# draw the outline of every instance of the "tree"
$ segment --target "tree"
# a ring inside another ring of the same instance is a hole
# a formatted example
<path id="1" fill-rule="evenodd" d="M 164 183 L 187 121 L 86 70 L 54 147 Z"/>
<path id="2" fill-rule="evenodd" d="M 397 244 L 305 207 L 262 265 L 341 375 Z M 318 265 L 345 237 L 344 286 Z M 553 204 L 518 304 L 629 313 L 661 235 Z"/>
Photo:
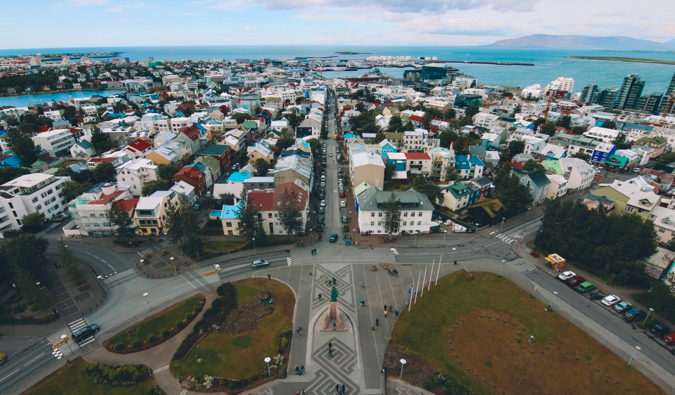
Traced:
<path id="1" fill-rule="evenodd" d="M 180 171 L 181 167 L 179 163 L 170 162 L 172 163 L 158 165 L 158 178 L 169 181 L 172 185 L 174 182 L 174 175 Z"/>
<path id="2" fill-rule="evenodd" d="M 412 121 L 408 121 L 404 126 L 404 131 L 413 131 L 415 130 L 415 126 L 413 125 Z"/>
<path id="3" fill-rule="evenodd" d="M 97 155 L 100 155 L 104 152 L 108 151 L 112 149 L 112 143 L 108 135 L 102 132 L 99 127 L 93 127 L 91 133 L 92 131 L 91 139 L 91 143 Z"/>
<path id="4" fill-rule="evenodd" d="M 578 135 L 580 135 L 586 132 L 587 130 L 587 128 L 583 126 L 574 126 L 572 129 L 573 134 Z"/>
<path id="5" fill-rule="evenodd" d="M 113 228 L 114 236 L 114 240 L 121 244 L 127 245 L 126 244 L 135 238 L 135 231 L 133 227 L 134 222 L 128 212 L 123 209 L 123 204 L 119 201 L 111 203 L 111 208 L 106 213 L 106 215 Z"/>
<path id="6" fill-rule="evenodd" d="M 613 121 L 606 121 L 608 122 L 604 122 L 602 125 L 603 128 L 612 129 L 616 129 L 617 126 L 615 122 Z"/>
<path id="7" fill-rule="evenodd" d="M 103 162 L 98 164 L 93 171 L 93 176 L 97 183 L 112 182 L 116 181 L 116 171 L 115 166 L 111 163 L 107 162 Z"/>
<path id="8" fill-rule="evenodd" d="M 235 197 L 235 195 L 231 193 L 221 194 L 218 204 L 221 205 L 234 205 Z"/>
<path id="9" fill-rule="evenodd" d="M 525 211 L 525 209 L 533 200 L 528 187 L 520 183 L 520 179 L 517 175 L 510 174 L 510 175 L 500 180 L 498 184 L 498 188 L 494 191 L 496 196 L 506 208 L 506 218 L 511 218 Z"/>
<path id="10" fill-rule="evenodd" d="M 63 185 L 63 189 L 64 199 L 69 202 L 76 198 L 86 191 L 91 189 L 93 186 L 93 184 L 89 182 L 84 182 L 82 183 L 72 180 L 67 182 Z"/>
<path id="11" fill-rule="evenodd" d="M 587 162 L 590 161 L 591 157 L 589 154 L 587 154 L 584 152 L 579 151 L 571 156 L 573 158 L 577 158 L 583 160 Z"/>
<path id="12" fill-rule="evenodd" d="M 148 196 L 152 195 L 155 191 L 163 191 L 168 190 L 171 186 L 168 181 L 163 179 L 147 182 L 142 188 L 141 193 L 142 191 L 142 196 Z"/>
<path id="13" fill-rule="evenodd" d="M 200 197 L 200 205 L 206 209 L 210 209 L 213 207 L 216 202 L 216 200 L 214 196 L 210 194 L 206 194 Z"/>
<path id="14" fill-rule="evenodd" d="M 521 140 L 514 140 L 508 143 L 507 149 L 503 153 L 501 160 L 504 162 L 511 162 L 514 157 L 519 154 L 524 152 L 525 148 L 525 142 Z"/>
<path id="15" fill-rule="evenodd" d="M 627 140 L 627 134 L 622 132 L 617 135 L 617 136 L 612 142 L 616 147 L 618 149 L 629 149 L 631 148 L 633 144 L 631 141 Z"/>
<path id="16" fill-rule="evenodd" d="M 297 203 L 300 201 L 300 197 L 294 189 L 286 189 L 280 198 L 280 205 L 278 211 L 279 217 L 279 221 L 286 234 L 293 236 L 302 233 L 304 229 L 303 230 L 302 207 Z"/>
<path id="17" fill-rule="evenodd" d="M 396 168 L 393 164 L 389 163 L 385 163 L 384 177 L 384 181 L 387 182 L 391 181 L 391 180 L 396 173 Z"/>
<path id="18" fill-rule="evenodd" d="M 522 170 L 527 172 L 531 172 L 537 170 L 541 170 L 545 172 L 545 167 L 534 159 L 530 159 L 525 162 L 522 167 Z"/>
<path id="19" fill-rule="evenodd" d="M 45 239 L 38 237 L 34 234 L 22 234 L 6 240 L 1 249 L 4 263 L 3 268 L 9 269 L 12 278 L 18 287 L 31 305 L 35 305 L 40 310 L 46 309 L 52 305 L 51 297 L 47 291 L 36 284 L 36 280 L 31 273 L 42 270 L 41 266 L 46 260 L 45 254 L 48 243 Z"/>
<path id="20" fill-rule="evenodd" d="M 279 139 L 277 141 L 276 147 L 280 152 L 294 145 L 296 141 L 295 136 L 295 132 L 284 127 L 281 131 Z"/>
<path id="21" fill-rule="evenodd" d="M 444 200 L 444 196 L 441 192 L 440 186 L 430 182 L 424 177 L 415 177 L 413 181 L 409 186 L 409 189 L 412 189 L 426 196 L 432 204 L 442 204 Z"/>
<path id="22" fill-rule="evenodd" d="M 451 108 L 452 109 L 448 109 L 444 114 L 444 119 L 452 120 L 455 119 L 456 115 L 456 110 Z"/>
<path id="23" fill-rule="evenodd" d="M 539 128 L 539 126 L 544 124 L 546 123 L 546 119 L 542 117 L 538 118 L 537 118 L 533 123 L 535 130 Z"/>
<path id="24" fill-rule="evenodd" d="M 238 112 L 231 115 L 230 118 L 235 120 L 237 123 L 238 124 L 243 124 L 243 122 L 251 119 L 251 117 L 249 114 L 245 113 Z"/>
<path id="25" fill-rule="evenodd" d="M 401 207 L 400 201 L 393 192 L 392 192 L 388 200 L 384 206 L 384 229 L 386 234 L 392 234 L 397 233 L 400 225 Z"/>
<path id="26" fill-rule="evenodd" d="M 239 221 L 237 227 L 239 234 L 245 236 L 250 243 L 255 238 L 259 243 L 267 238 L 262 225 L 259 211 L 249 195 L 246 189 L 243 189 L 240 196 L 240 202 L 236 213 Z"/>
<path id="27" fill-rule="evenodd" d="M 387 131 L 399 133 L 404 131 L 404 129 L 402 121 L 400 117 L 393 116 L 390 120 L 389 123 Z"/>
<path id="28" fill-rule="evenodd" d="M 4 184 L 17 178 L 23 175 L 29 174 L 31 173 L 30 169 L 22 167 L 15 168 L 13 167 L 5 167 L 0 169 L 0 185 Z"/>
<path id="29" fill-rule="evenodd" d="M 261 158 L 258 158 L 254 163 L 254 168 L 255 166 L 257 176 L 263 177 L 267 175 L 267 173 L 271 166 L 270 165 L 265 159 Z"/>
<path id="30" fill-rule="evenodd" d="M 564 127 L 565 129 L 569 129 L 571 125 L 571 116 L 567 115 L 562 115 L 564 116 L 560 117 L 556 123 L 557 126 Z"/>
<path id="31" fill-rule="evenodd" d="M 547 135 L 552 136 L 554 135 L 556 131 L 556 127 L 554 123 L 547 122 L 539 127 L 539 131 L 542 133 Z"/>
<path id="32" fill-rule="evenodd" d="M 60 263 L 66 270 L 71 280 L 78 286 L 86 283 L 84 275 L 82 271 L 81 263 L 79 261 L 75 256 L 67 247 L 62 239 L 61 239 L 59 243 L 59 247 Z"/>
<path id="33" fill-rule="evenodd" d="M 247 164 L 248 160 L 247 151 L 246 149 L 239 149 L 241 150 L 234 151 L 232 155 L 232 160 L 233 164 L 237 164 L 240 166 L 238 167 L 243 167 Z"/>
<path id="34" fill-rule="evenodd" d="M 440 146 L 446 148 L 450 148 L 452 142 L 459 140 L 459 136 L 456 132 L 448 130 L 443 130 L 445 131 L 441 132 L 439 137 L 440 141 Z"/>
<path id="35" fill-rule="evenodd" d="M 199 233 L 199 225 L 192 212 L 191 207 L 185 195 L 180 194 L 177 207 L 171 204 L 167 207 L 166 222 L 166 234 L 172 244 L 178 244 L 185 254 L 199 258 L 204 248 L 204 239 Z"/>
<path id="36" fill-rule="evenodd" d="M 467 117 L 471 118 L 474 116 L 479 112 L 480 108 L 476 105 L 471 105 L 467 107 L 465 111 L 465 117 Z"/>
<path id="37" fill-rule="evenodd" d="M 446 174 L 445 179 L 447 181 L 456 181 L 459 177 L 459 172 L 455 167 L 453 164 L 449 164 L 446 168 L 445 170 Z"/>
<path id="38" fill-rule="evenodd" d="M 298 114 L 298 112 L 296 108 L 292 108 L 286 116 L 288 123 L 291 128 L 293 135 L 295 135 L 295 131 L 297 127 L 304 119 L 304 115 Z"/>
<path id="39" fill-rule="evenodd" d="M 11 148 L 15 155 L 21 159 L 24 166 L 29 166 L 35 162 L 41 149 L 40 146 L 36 146 L 29 134 L 21 132 L 15 129 L 8 131 L 6 139 L 10 148 Z"/>
<path id="40" fill-rule="evenodd" d="M 666 153 L 659 156 L 657 163 L 659 164 L 668 165 L 674 162 L 675 162 L 675 152 L 670 152 L 672 153 Z"/>
<path id="41" fill-rule="evenodd" d="M 35 234 L 39 232 L 44 228 L 44 224 L 46 220 L 43 213 L 36 212 L 31 214 L 25 215 L 21 220 L 22 224 L 21 231 L 26 234 Z"/>

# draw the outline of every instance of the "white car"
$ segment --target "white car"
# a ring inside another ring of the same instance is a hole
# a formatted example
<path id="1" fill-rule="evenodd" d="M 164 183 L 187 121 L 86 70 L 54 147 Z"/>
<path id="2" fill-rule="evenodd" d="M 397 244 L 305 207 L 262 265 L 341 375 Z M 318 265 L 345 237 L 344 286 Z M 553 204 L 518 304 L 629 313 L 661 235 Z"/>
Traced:
<path id="1" fill-rule="evenodd" d="M 325 200 L 321 200 L 320 205 L 321 207 L 325 207 L 326 205 L 326 200 L 324 199 Z"/>
<path id="2" fill-rule="evenodd" d="M 569 279 L 576 276 L 576 273 L 575 273 L 571 271 L 566 271 L 562 273 L 557 277 L 561 280 L 564 281 L 570 280 Z"/>
<path id="3" fill-rule="evenodd" d="M 326 183 L 325 182 L 321 182 L 320 185 L 323 189 L 326 185 Z"/>
<path id="4" fill-rule="evenodd" d="M 341 201 L 340 203 L 340 207 L 342 208 L 346 208 L 346 203 L 345 201 Z"/>
<path id="5" fill-rule="evenodd" d="M 618 296 L 614 295 L 609 295 L 602 299 L 602 303 L 607 306 L 612 306 L 620 302 L 621 299 Z"/>

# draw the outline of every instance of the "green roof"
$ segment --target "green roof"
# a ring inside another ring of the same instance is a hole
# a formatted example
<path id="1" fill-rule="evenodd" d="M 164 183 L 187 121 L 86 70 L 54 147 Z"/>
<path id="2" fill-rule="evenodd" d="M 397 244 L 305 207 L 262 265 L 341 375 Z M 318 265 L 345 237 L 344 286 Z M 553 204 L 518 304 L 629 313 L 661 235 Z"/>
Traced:
<path id="1" fill-rule="evenodd" d="M 479 202 L 470 207 L 480 207 L 484 209 L 492 218 L 496 217 L 502 209 L 506 209 L 499 199 L 486 199 L 482 198 Z"/>
<path id="2" fill-rule="evenodd" d="M 560 175 L 564 175 L 564 171 L 562 169 L 558 160 L 545 160 L 540 164 L 542 164 L 547 171 L 547 172 L 550 171 L 556 174 Z"/>
<path id="3" fill-rule="evenodd" d="M 629 160 L 628 158 L 621 156 L 613 154 L 611 155 L 610 155 L 606 161 L 606 165 L 607 164 L 614 166 L 618 166 L 622 167 L 626 165 Z"/>

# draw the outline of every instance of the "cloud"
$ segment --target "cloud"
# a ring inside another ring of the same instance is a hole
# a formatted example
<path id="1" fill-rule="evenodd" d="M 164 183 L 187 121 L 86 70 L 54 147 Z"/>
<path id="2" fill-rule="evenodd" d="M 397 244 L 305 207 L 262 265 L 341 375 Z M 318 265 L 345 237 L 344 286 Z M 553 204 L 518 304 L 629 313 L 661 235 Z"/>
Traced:
<path id="1" fill-rule="evenodd" d="M 103 6 L 108 4 L 110 0 L 69 0 L 67 3 L 68 5 L 77 7 L 96 6 Z"/>
<path id="2" fill-rule="evenodd" d="M 147 4 L 141 2 L 139 3 L 129 3 L 119 4 L 111 8 L 108 8 L 103 11 L 114 13 L 120 13 L 127 12 L 128 10 L 141 8 L 147 6 Z"/>
<path id="3" fill-rule="evenodd" d="M 495 36 L 509 34 L 514 34 L 514 27 L 502 19 L 483 19 L 461 18 L 450 18 L 435 16 L 414 18 L 398 24 L 401 29 L 411 32 L 440 35 L 469 36 Z"/>

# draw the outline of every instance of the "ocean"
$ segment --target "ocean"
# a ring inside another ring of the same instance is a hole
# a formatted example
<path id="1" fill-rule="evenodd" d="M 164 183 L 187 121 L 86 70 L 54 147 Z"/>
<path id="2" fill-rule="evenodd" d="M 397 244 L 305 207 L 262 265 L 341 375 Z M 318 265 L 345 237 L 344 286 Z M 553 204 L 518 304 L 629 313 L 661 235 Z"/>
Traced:
<path id="1" fill-rule="evenodd" d="M 480 83 L 523 87 L 534 84 L 544 85 L 560 76 L 575 78 L 574 91 L 581 91 L 586 84 L 595 83 L 601 88 L 621 86 L 624 77 L 630 73 L 638 73 L 646 83 L 643 94 L 665 91 L 675 71 L 675 65 L 669 65 L 570 59 L 565 57 L 570 55 L 591 56 L 607 56 L 645 58 L 675 61 L 675 53 L 665 52 L 552 49 L 483 47 L 367 46 L 346 46 L 247 46 L 127 47 L 65 48 L 8 50 L 0 50 L 0 55 L 20 54 L 111 51 L 121 52 L 120 59 L 127 57 L 131 60 L 144 60 L 151 56 L 158 60 L 257 59 L 268 58 L 277 59 L 301 57 L 321 57 L 334 56 L 338 59 L 364 59 L 371 55 L 384 56 L 438 57 L 439 60 L 521 62 L 532 63 L 536 66 L 509 66 L 454 63 L 449 65 L 468 75 L 476 77 Z M 354 72 L 337 72 L 323 73 L 328 77 L 364 74 L 365 70 Z M 402 76 L 403 68 L 386 70 L 391 76 Z M 359 52 L 355 55 L 339 55 L 337 51 Z"/>

